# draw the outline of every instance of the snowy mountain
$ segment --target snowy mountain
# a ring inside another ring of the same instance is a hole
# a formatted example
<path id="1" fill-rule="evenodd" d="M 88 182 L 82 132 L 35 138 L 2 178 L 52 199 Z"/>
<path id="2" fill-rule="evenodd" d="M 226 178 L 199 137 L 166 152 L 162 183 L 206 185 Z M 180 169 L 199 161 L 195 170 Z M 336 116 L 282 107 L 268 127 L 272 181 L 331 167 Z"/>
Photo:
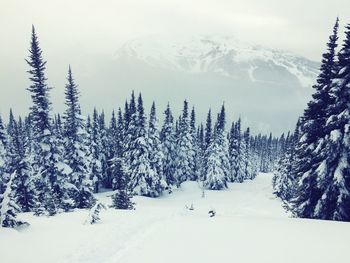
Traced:
<path id="1" fill-rule="evenodd" d="M 123 98 L 123 89 L 142 91 L 145 96 L 145 101 L 154 99 L 160 102 L 158 106 L 160 110 L 164 109 L 168 101 L 173 105 L 182 105 L 183 99 L 188 99 L 190 103 L 195 105 L 198 113 L 198 120 L 203 121 L 209 106 L 213 109 L 218 110 L 223 100 L 227 106 L 228 122 L 241 116 L 244 124 L 249 125 L 258 131 L 280 133 L 293 129 L 297 119 L 302 112 L 310 98 L 313 91 L 310 87 L 314 82 L 320 64 L 286 51 L 276 50 L 242 42 L 233 37 L 213 36 L 166 36 L 162 35 L 141 38 L 130 41 L 121 46 L 114 55 L 112 64 L 105 71 L 106 65 L 100 68 L 113 85 L 117 84 Z M 85 85 L 91 85 L 95 80 L 91 78 Z"/>
<path id="2" fill-rule="evenodd" d="M 284 51 L 266 48 L 258 45 L 254 45 L 242 42 L 233 37 L 223 36 L 210 36 L 180 37 L 170 38 L 162 36 L 154 36 L 130 41 L 123 45 L 116 53 L 116 59 L 134 58 L 154 67 L 189 73 L 217 73 L 235 79 L 243 79 L 248 78 L 252 82 L 278 82 L 280 77 L 275 75 L 288 75 L 292 78 L 295 77 L 303 87 L 308 87 L 313 84 L 318 71 L 318 63 L 312 61 L 300 56 Z"/>

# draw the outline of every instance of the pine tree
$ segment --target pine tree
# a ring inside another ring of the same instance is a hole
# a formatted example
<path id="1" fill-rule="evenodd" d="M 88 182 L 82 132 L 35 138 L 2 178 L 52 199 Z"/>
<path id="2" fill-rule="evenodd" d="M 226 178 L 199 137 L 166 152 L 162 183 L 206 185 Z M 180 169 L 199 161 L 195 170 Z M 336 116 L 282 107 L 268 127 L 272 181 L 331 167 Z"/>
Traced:
<path id="1" fill-rule="evenodd" d="M 46 61 L 43 60 L 41 48 L 39 46 L 39 42 L 35 30 L 34 26 L 32 26 L 31 45 L 29 58 L 25 60 L 31 68 L 28 72 L 31 76 L 30 79 L 32 83 L 28 89 L 31 93 L 31 97 L 33 102 L 33 106 L 31 108 L 31 118 L 34 125 L 34 132 L 36 137 L 39 137 L 38 139 L 42 139 L 41 137 L 47 136 L 50 131 L 50 119 L 49 115 L 50 109 L 49 93 L 50 89 L 46 83 L 47 80 L 44 72 L 46 68 Z"/>
<path id="2" fill-rule="evenodd" d="M 256 176 L 253 175 L 252 166 L 252 162 L 251 164 L 252 159 L 251 152 L 250 150 L 251 148 L 250 134 L 250 130 L 251 129 L 247 128 L 243 135 L 243 139 L 241 142 L 241 147 L 240 152 L 242 156 L 243 166 L 243 176 L 244 180 L 251 179 L 252 179 Z"/>
<path id="3" fill-rule="evenodd" d="M 52 132 L 50 113 L 50 108 L 49 93 L 50 89 L 46 83 L 46 78 L 44 73 L 46 63 L 42 58 L 42 53 L 33 25 L 32 32 L 30 54 L 26 61 L 31 68 L 28 72 L 30 75 L 31 84 L 28 90 L 30 91 L 33 104 L 31 108 L 30 116 L 33 130 L 33 165 L 35 176 L 36 189 L 38 193 L 39 206 L 37 208 L 36 214 L 41 214 L 45 213 L 52 215 L 56 213 L 58 204 L 57 195 L 54 188 L 58 187 L 59 181 L 58 177 L 61 177 L 63 172 L 62 167 L 63 160 L 62 159 L 63 154 L 59 152 L 56 139 Z"/>
<path id="4" fill-rule="evenodd" d="M 27 153 L 25 149 L 24 140 L 24 132 L 22 127 L 22 123 L 21 118 L 17 123 L 12 116 L 11 121 L 11 134 L 8 139 L 7 162 L 7 171 L 9 174 L 16 173 L 16 175 L 13 179 L 13 190 L 12 195 L 14 200 L 19 207 L 20 211 L 26 212 L 33 211 L 37 204 L 37 194 L 34 183 L 33 178 L 33 172 L 31 166 L 30 157 Z"/>
<path id="5" fill-rule="evenodd" d="M 294 195 L 294 191 L 296 186 L 296 179 L 294 174 L 293 174 L 295 162 L 295 147 L 297 142 L 298 136 L 297 132 L 298 128 L 297 128 L 295 133 L 291 135 L 288 133 L 286 140 L 285 138 L 285 142 L 284 149 L 285 147 L 284 153 L 279 160 L 277 168 L 274 172 L 273 182 L 274 194 L 279 197 L 284 201 L 288 203 Z"/>
<path id="6" fill-rule="evenodd" d="M 211 115 L 211 111 L 210 109 L 207 115 L 206 123 L 205 136 L 204 146 L 204 150 L 209 147 L 209 145 L 212 139 L 212 122 Z"/>
<path id="7" fill-rule="evenodd" d="M 293 212 L 297 216 L 302 217 L 350 221 L 350 200 L 349 163 L 348 159 L 349 145 L 349 111 L 348 102 L 350 98 L 349 91 L 350 69 L 349 65 L 350 57 L 350 26 L 347 26 L 346 36 L 341 50 L 338 55 L 338 62 L 336 62 L 335 55 L 337 44 L 338 18 L 328 44 L 328 51 L 324 54 L 321 67 L 312 101 L 308 105 L 301 120 L 301 135 L 297 146 L 296 163 L 296 172 L 298 179 L 298 183 L 292 203 Z"/>
<path id="8" fill-rule="evenodd" d="M 155 103 L 153 102 L 151 107 L 150 118 L 149 116 L 148 134 L 148 138 L 150 145 L 150 151 L 149 156 L 151 168 L 155 173 L 154 177 L 156 177 L 160 182 L 160 187 L 159 191 L 163 191 L 167 186 L 165 179 L 164 181 L 163 167 L 163 163 L 164 157 L 161 144 L 160 137 L 158 129 L 158 120 L 156 114 L 156 110 Z"/>
<path id="9" fill-rule="evenodd" d="M 338 59 L 337 72 L 331 85 L 330 95 L 334 102 L 328 106 L 327 116 L 329 116 L 326 123 L 325 129 L 327 133 L 324 140 L 324 146 L 321 151 L 321 155 L 323 159 L 316 171 L 318 175 L 318 187 L 321 191 L 322 195 L 316 205 L 314 212 L 314 217 L 324 219 L 350 221 L 350 162 L 349 158 L 350 146 L 350 110 L 349 106 L 350 96 L 350 23 L 346 27 L 345 38 L 341 49 L 338 55 Z"/>
<path id="10" fill-rule="evenodd" d="M 109 180 L 107 175 L 108 167 L 107 159 L 108 153 L 108 143 L 109 145 L 107 134 L 107 130 L 105 122 L 105 115 L 103 110 L 102 112 L 99 116 L 99 131 L 101 143 L 100 155 L 101 169 L 101 183 L 105 188 L 108 187 Z"/>
<path id="11" fill-rule="evenodd" d="M 3 124 L 1 116 L 0 117 L 0 193 L 4 192 L 5 188 L 6 179 L 5 178 L 6 169 L 5 166 L 7 160 L 6 159 L 7 154 L 6 149 L 7 135 L 4 127 Z"/>
<path id="12" fill-rule="evenodd" d="M 200 167 L 201 163 L 201 151 L 199 143 L 197 136 L 196 123 L 196 119 L 195 108 L 193 107 L 191 112 L 190 127 L 191 125 L 192 142 L 194 155 L 193 174 L 192 178 L 189 179 L 193 180 L 197 180 L 200 176 L 201 171 Z"/>
<path id="13" fill-rule="evenodd" d="M 94 224 L 100 221 L 100 213 L 103 209 L 105 210 L 107 209 L 105 205 L 100 202 L 96 202 L 94 206 L 91 209 L 87 218 L 85 222 L 85 224 Z"/>
<path id="14" fill-rule="evenodd" d="M 3 122 L 1 115 L 0 116 L 0 141 L 4 146 L 5 148 L 6 144 L 7 136 Z"/>
<path id="15" fill-rule="evenodd" d="M 169 104 L 164 112 L 165 117 L 163 125 L 161 130 L 160 137 L 161 142 L 162 146 L 162 151 L 164 156 L 163 163 L 163 173 L 168 187 L 172 186 L 177 185 L 176 177 L 174 176 L 176 163 L 175 164 L 176 152 L 176 144 L 174 124 L 173 116 Z"/>
<path id="16" fill-rule="evenodd" d="M 190 119 L 188 109 L 188 102 L 184 101 L 183 113 L 179 122 L 179 133 L 177 138 L 177 142 L 176 151 L 177 149 L 176 158 L 176 163 L 175 176 L 177 180 L 178 184 L 180 184 L 185 181 L 194 177 L 193 173 L 194 169 L 195 155 L 193 147 L 193 139 L 191 131 Z"/>
<path id="17" fill-rule="evenodd" d="M 205 153 L 205 175 L 204 184 L 205 188 L 212 190 L 219 190 L 227 188 L 227 181 L 229 177 L 230 171 L 230 167 L 227 137 L 225 131 L 225 109 L 223 105 L 221 111 L 218 115 L 218 118 L 215 127 L 213 137 Z"/>
<path id="18" fill-rule="evenodd" d="M 241 128 L 241 119 L 237 119 L 239 120 L 237 122 L 232 124 L 230 132 L 229 141 L 229 152 L 231 168 L 231 175 L 229 176 L 230 180 L 230 181 L 235 182 L 242 183 L 244 179 L 244 160 L 243 156 L 244 146 L 242 141 Z"/>
<path id="19" fill-rule="evenodd" d="M 101 138 L 101 134 L 99 118 L 96 108 L 94 108 L 91 131 L 90 137 L 91 135 L 91 163 L 92 170 L 91 173 L 91 179 L 93 180 L 94 186 L 94 192 L 97 193 L 99 192 L 100 184 L 103 174 L 103 169 L 102 165 L 103 159 L 103 147 Z"/>
<path id="20" fill-rule="evenodd" d="M 19 207 L 16 204 L 13 199 L 12 192 L 12 186 L 13 180 L 16 175 L 17 174 L 13 173 L 6 184 L 5 191 L 4 193 L 0 195 L 0 226 L 5 227 L 9 227 L 14 228 L 23 225 L 29 225 L 28 223 L 21 221 L 16 218 L 19 211 Z"/>
<path id="21" fill-rule="evenodd" d="M 117 143 L 118 138 L 117 121 L 115 114 L 115 112 L 113 109 L 112 113 L 111 122 L 110 120 L 109 126 L 107 130 L 107 134 L 106 155 L 106 162 L 107 166 L 105 182 L 104 183 L 106 188 L 112 188 L 113 170 L 113 165 L 111 160 L 116 156 L 118 141 Z"/>
<path id="22" fill-rule="evenodd" d="M 121 158 L 117 157 L 113 159 L 113 166 L 114 176 L 113 183 L 114 187 L 112 187 L 116 190 L 114 195 L 112 197 L 112 206 L 116 209 L 124 209 L 128 210 L 130 209 L 134 209 L 134 204 L 131 200 L 132 196 L 129 189 L 129 184 L 130 184 L 128 175 L 126 174 L 126 170 L 123 158 Z"/>
<path id="23" fill-rule="evenodd" d="M 63 207 L 66 211 L 73 207 L 82 208 L 91 208 L 95 200 L 92 193 L 92 182 L 90 178 L 91 174 L 91 158 L 88 143 L 89 144 L 87 131 L 85 125 L 83 116 L 81 116 L 81 111 L 79 101 L 79 93 L 78 88 L 73 78 L 71 68 L 69 67 L 66 87 L 65 88 L 65 103 L 67 107 L 64 115 L 65 125 L 65 137 L 64 150 L 67 162 L 72 171 L 69 175 L 69 179 L 66 183 L 67 188 L 66 200 Z M 69 202 L 68 196 L 74 199 L 74 203 Z"/>
<path id="24" fill-rule="evenodd" d="M 157 171 L 153 169 L 150 160 L 151 145 L 148 136 L 146 126 L 146 118 L 144 112 L 143 102 L 141 93 L 138 98 L 137 110 L 131 117 L 128 131 L 129 141 L 127 145 L 127 151 L 124 152 L 124 157 L 126 161 L 127 168 L 127 172 L 130 176 L 130 187 L 135 194 L 152 197 L 156 197 L 160 195 L 163 189 L 162 180 L 157 174 Z"/>

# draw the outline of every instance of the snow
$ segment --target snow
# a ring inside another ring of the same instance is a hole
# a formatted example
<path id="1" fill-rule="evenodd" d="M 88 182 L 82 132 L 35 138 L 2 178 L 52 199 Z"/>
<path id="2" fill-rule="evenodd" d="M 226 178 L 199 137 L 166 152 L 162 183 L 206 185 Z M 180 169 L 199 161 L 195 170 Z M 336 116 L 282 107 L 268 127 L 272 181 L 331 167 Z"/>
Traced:
<path id="1" fill-rule="evenodd" d="M 341 137 L 342 136 L 342 132 L 341 134 L 340 130 L 332 130 L 330 134 L 330 139 L 334 142 L 338 141 Z"/>
<path id="2" fill-rule="evenodd" d="M 218 72 L 225 76 L 234 76 L 229 69 L 221 63 L 226 59 L 241 66 L 248 65 L 248 75 L 254 83 L 256 81 L 252 73 L 262 60 L 268 64 L 284 68 L 297 78 L 303 87 L 311 87 L 314 83 L 319 69 L 309 60 L 286 51 L 267 48 L 259 45 L 243 42 L 232 36 L 210 35 L 194 35 L 189 36 L 185 35 L 168 36 L 166 35 L 155 35 L 133 40 L 126 43 L 116 52 L 115 59 L 126 57 L 132 57 L 145 62 L 151 66 L 165 68 L 173 70 L 192 73 L 211 72 Z"/>
<path id="3" fill-rule="evenodd" d="M 61 162 L 57 164 L 57 169 L 61 171 L 66 175 L 68 175 L 72 173 L 72 170 L 70 166 L 62 162 Z"/>
<path id="4" fill-rule="evenodd" d="M 229 189 L 221 191 L 206 191 L 205 198 L 201 198 L 202 194 L 197 182 L 185 182 L 180 189 L 174 190 L 173 194 L 157 198 L 135 197 L 136 210 L 116 210 L 111 208 L 100 213 L 101 220 L 92 226 L 83 224 L 90 211 L 84 210 L 60 214 L 53 217 L 36 217 L 29 213 L 18 215 L 31 223 L 31 227 L 19 232 L 12 229 L 0 228 L 0 253 L 2 262 L 53 262 L 101 262 L 108 263 L 165 262 L 169 263 L 192 262 L 257 262 L 261 263 L 334 262 L 334 257 L 339 262 L 346 262 L 348 257 L 347 253 L 350 240 L 350 223 L 299 219 L 291 218 L 283 209 L 280 200 L 273 196 L 271 182 L 272 174 L 259 174 L 255 180 L 238 184 L 229 184 Z M 112 191 L 96 195 L 103 204 L 110 204 Z M 208 211 L 214 208 L 217 214 L 209 218 Z M 194 210 L 187 209 L 192 205 Z"/>

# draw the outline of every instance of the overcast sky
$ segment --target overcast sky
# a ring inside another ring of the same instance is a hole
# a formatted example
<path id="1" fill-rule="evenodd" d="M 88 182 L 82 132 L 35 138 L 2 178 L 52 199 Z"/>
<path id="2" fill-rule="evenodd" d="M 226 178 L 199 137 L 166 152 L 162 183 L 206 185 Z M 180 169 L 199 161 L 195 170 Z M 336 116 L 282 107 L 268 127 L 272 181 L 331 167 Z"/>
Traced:
<path id="1" fill-rule="evenodd" d="M 41 41 L 45 44 L 46 53 L 56 49 L 67 49 L 79 47 L 89 52 L 98 52 L 107 53 L 114 52 L 118 45 L 124 41 L 146 35 L 172 32 L 177 33 L 217 33 L 232 34 L 244 40 L 279 48 L 291 50 L 313 59 L 318 59 L 323 49 L 323 45 L 336 16 L 339 15 L 343 23 L 350 22 L 350 2 L 346 0 L 295 0 L 291 1 L 275 0 L 190 0 L 49 0 L 13 0 L 9 1 L 1 0 L 0 16 L 2 45 L 1 52 L 5 52 L 9 55 L 23 53 L 28 44 L 29 33 L 31 24 L 35 24 L 40 34 Z"/>
<path id="2" fill-rule="evenodd" d="M 0 35 L 1 39 L 0 60 L 0 112 L 7 112 L 9 106 L 18 106 L 28 104 L 28 94 L 20 96 L 16 89 L 23 90 L 27 84 L 22 79 L 28 77 L 25 73 L 27 66 L 24 61 L 28 53 L 31 24 L 35 24 L 45 59 L 48 60 L 49 73 L 57 70 L 58 65 L 66 64 L 72 63 L 82 57 L 90 55 L 92 59 L 97 55 L 103 55 L 112 56 L 121 44 L 131 39 L 156 34 L 168 33 L 181 34 L 213 34 L 218 33 L 222 34 L 233 35 L 242 40 L 264 45 L 269 47 L 289 50 L 314 60 L 319 60 L 337 15 L 341 18 L 342 32 L 344 24 L 350 22 L 350 0 L 344 0 L 236 0 L 79 0 L 0 0 Z M 64 84 L 64 77 L 61 83 L 49 83 L 55 86 Z"/>

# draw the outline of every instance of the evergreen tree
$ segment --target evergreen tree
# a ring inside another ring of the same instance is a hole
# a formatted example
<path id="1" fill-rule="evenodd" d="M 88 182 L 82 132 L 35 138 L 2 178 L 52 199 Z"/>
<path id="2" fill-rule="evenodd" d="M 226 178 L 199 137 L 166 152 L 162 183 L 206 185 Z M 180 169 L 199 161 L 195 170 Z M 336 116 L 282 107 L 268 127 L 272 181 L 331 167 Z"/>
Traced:
<path id="1" fill-rule="evenodd" d="M 118 143 L 118 137 L 117 120 L 115 115 L 115 111 L 113 109 L 111 119 L 108 130 L 107 130 L 106 159 L 107 168 L 105 182 L 105 187 L 108 188 L 112 188 L 113 170 L 113 164 L 112 159 L 117 156 L 116 155 Z"/>
<path id="2" fill-rule="evenodd" d="M 256 176 L 254 175 L 253 174 L 252 165 L 251 160 L 252 162 L 251 150 L 250 131 L 250 130 L 251 129 L 247 128 L 243 135 L 243 139 L 241 143 L 241 147 L 240 151 L 242 156 L 243 166 L 243 175 L 244 180 L 251 179 L 252 179 Z"/>
<path id="3" fill-rule="evenodd" d="M 179 133 L 177 138 L 177 142 L 176 151 L 177 149 L 176 158 L 176 163 L 175 176 L 177 180 L 178 184 L 180 184 L 185 181 L 189 179 L 194 179 L 194 173 L 193 175 L 194 168 L 195 156 L 193 144 L 193 138 L 191 130 L 190 119 L 188 109 L 188 102 L 184 101 L 183 113 L 179 122 Z"/>
<path id="4" fill-rule="evenodd" d="M 105 122 L 105 115 L 103 110 L 102 112 L 99 116 L 99 131 L 101 143 L 100 155 L 101 169 L 101 183 L 105 188 L 108 187 L 109 182 L 108 173 L 107 175 L 108 167 L 107 159 L 108 153 L 108 147 L 109 143 L 107 135 L 107 130 Z"/>
<path id="5" fill-rule="evenodd" d="M 328 50 L 323 56 L 320 74 L 314 87 L 316 90 L 301 120 L 301 135 L 297 147 L 295 174 L 297 174 L 298 182 L 295 192 L 295 196 L 292 201 L 292 210 L 296 216 L 301 217 L 350 221 L 350 184 L 349 175 L 350 167 L 348 158 L 350 137 L 349 132 L 350 115 L 348 103 L 350 96 L 349 88 L 350 76 L 350 24 L 346 28 L 346 36 L 341 50 L 338 55 L 338 63 L 335 58 L 335 50 L 337 46 L 337 41 L 338 19 L 328 42 Z"/>
<path id="6" fill-rule="evenodd" d="M 4 147 L 6 146 L 7 136 L 3 122 L 1 115 L 0 116 L 0 141 Z"/>
<path id="7" fill-rule="evenodd" d="M 158 120 L 156 115 L 156 111 L 155 104 L 153 101 L 151 108 L 150 117 L 149 116 L 148 134 L 148 138 L 150 145 L 150 151 L 149 156 L 151 168 L 155 173 L 155 178 L 156 176 L 158 181 L 159 179 L 161 184 L 161 189 L 159 189 L 159 191 L 163 191 L 167 186 L 166 182 L 164 179 L 163 168 L 163 164 L 164 156 L 162 151 L 162 147 L 160 139 L 160 137 L 158 129 Z"/>
<path id="8" fill-rule="evenodd" d="M 118 111 L 117 128 L 117 132 L 116 136 L 117 136 L 116 140 L 116 144 L 115 147 L 116 147 L 115 151 L 115 155 L 119 157 L 121 157 L 123 154 L 123 149 L 124 151 L 123 144 L 125 136 L 124 118 L 123 120 L 123 118 L 121 109 L 119 107 Z"/>
<path id="9" fill-rule="evenodd" d="M 105 210 L 107 209 L 105 205 L 100 202 L 96 202 L 94 206 L 91 209 L 87 218 L 85 222 L 85 224 L 94 224 L 100 221 L 100 213 L 103 209 Z"/>
<path id="10" fill-rule="evenodd" d="M 128 130 L 129 140 L 124 156 L 127 166 L 127 171 L 130 176 L 130 187 L 135 194 L 152 197 L 156 197 L 160 195 L 163 189 L 162 180 L 157 173 L 157 172 L 152 166 L 150 160 L 151 145 L 148 136 L 146 126 L 146 118 L 144 112 L 143 102 L 141 93 L 138 98 L 137 111 L 132 115 Z"/>
<path id="11" fill-rule="evenodd" d="M 23 134 L 22 121 L 16 122 L 14 118 L 10 118 L 11 122 L 11 135 L 8 139 L 7 162 L 7 171 L 9 174 L 16 173 L 16 175 L 13 179 L 12 186 L 12 195 L 14 200 L 19 207 L 20 211 L 26 212 L 33 211 L 37 204 L 37 196 L 33 179 L 33 172 L 31 166 L 30 158 L 25 150 L 24 139 Z"/>
<path id="12" fill-rule="evenodd" d="M 102 180 L 103 172 L 102 161 L 103 163 L 103 147 L 101 138 L 101 134 L 99 118 L 96 108 L 95 107 L 93 114 L 92 124 L 91 129 L 91 135 L 90 133 L 91 139 L 91 162 L 92 160 L 91 167 L 92 171 L 91 172 L 91 179 L 93 180 L 94 186 L 94 192 L 97 193 L 99 192 L 100 184 Z"/>
<path id="13" fill-rule="evenodd" d="M 349 158 L 350 146 L 350 110 L 349 106 L 350 96 L 350 23 L 346 27 L 345 38 L 341 49 L 338 55 L 338 60 L 337 71 L 331 85 L 330 94 L 333 101 L 328 106 L 327 114 L 328 118 L 325 127 L 327 134 L 324 139 L 324 144 L 319 143 L 322 161 L 318 166 L 316 170 L 318 177 L 318 188 L 323 196 L 318 200 L 314 211 L 313 216 L 317 218 L 335 220 L 350 221 L 350 162 Z"/>
<path id="14" fill-rule="evenodd" d="M 237 122 L 232 124 L 230 132 L 229 141 L 229 152 L 231 168 L 231 172 L 230 181 L 235 182 L 242 183 L 244 179 L 244 157 L 243 159 L 244 146 L 242 141 L 241 128 L 241 119 L 237 119 L 239 120 Z"/>
<path id="15" fill-rule="evenodd" d="M 204 146 L 204 151 L 207 147 L 208 148 L 212 138 L 212 123 L 211 114 L 211 110 L 209 110 L 206 121 L 205 137 Z"/>
<path id="16" fill-rule="evenodd" d="M 50 113 L 49 88 L 46 82 L 46 78 L 44 73 L 46 63 L 42 58 L 42 53 L 33 25 L 32 32 L 30 54 L 26 61 L 31 68 L 28 72 L 30 75 L 31 84 L 28 90 L 30 91 L 33 104 L 30 113 L 33 131 L 33 165 L 35 176 L 36 189 L 38 193 L 39 206 L 37 207 L 36 214 L 41 214 L 45 213 L 51 215 L 56 214 L 58 203 L 56 189 L 64 186 L 58 184 L 65 171 L 62 158 L 63 154 L 59 152 L 56 139 L 52 132 Z"/>
<path id="17" fill-rule="evenodd" d="M 215 127 L 213 137 L 205 153 L 205 175 L 204 184 L 205 188 L 212 190 L 219 190 L 227 188 L 227 180 L 229 176 L 230 172 L 230 167 L 227 137 L 225 133 L 225 109 L 223 105 L 221 111 L 218 115 L 218 118 Z"/>
<path id="18" fill-rule="evenodd" d="M 90 178 L 91 174 L 91 158 L 88 144 L 89 140 L 83 117 L 81 111 L 79 101 L 79 93 L 78 88 L 73 78 L 71 68 L 69 67 L 66 87 L 65 88 L 65 103 L 67 107 L 64 115 L 65 125 L 65 137 L 64 150 L 67 162 L 71 169 L 68 182 L 66 182 L 67 190 L 67 194 L 65 197 L 66 201 L 63 206 L 66 211 L 73 207 L 82 208 L 90 208 L 95 201 L 92 192 L 92 182 Z M 70 202 L 69 197 L 73 198 L 74 203 Z"/>
<path id="19" fill-rule="evenodd" d="M 297 140 L 297 130 L 296 133 L 291 135 L 288 135 L 285 141 L 285 151 L 279 160 L 277 168 L 274 172 L 273 183 L 274 193 L 284 201 L 289 202 L 294 195 L 294 191 L 296 186 L 296 179 L 293 173 L 295 162 L 295 148 Z"/>
<path id="20" fill-rule="evenodd" d="M 28 223 L 21 221 L 16 218 L 17 217 L 17 213 L 20 211 L 18 206 L 16 204 L 13 199 L 12 192 L 12 186 L 13 180 L 16 175 L 13 173 L 6 184 L 5 191 L 4 193 L 0 195 L 0 226 L 5 227 L 9 227 L 14 228 L 23 225 L 29 225 Z"/>
<path id="21" fill-rule="evenodd" d="M 171 110 L 169 103 L 164 113 L 165 116 L 163 125 L 161 130 L 160 137 L 161 142 L 162 146 L 162 151 L 164 156 L 163 163 L 163 173 L 168 187 L 172 186 L 177 185 L 177 181 L 175 176 L 175 169 L 176 165 L 175 161 L 176 155 L 176 143 L 174 126 L 174 122 Z"/>
<path id="22" fill-rule="evenodd" d="M 192 142 L 194 155 L 193 174 L 192 178 L 189 179 L 193 180 L 197 180 L 200 176 L 201 172 L 201 166 L 200 168 L 201 162 L 201 158 L 202 158 L 201 154 L 201 150 L 199 142 L 197 137 L 196 122 L 195 108 L 193 106 L 191 113 L 191 117 L 190 121 L 192 138 Z"/>
<path id="23" fill-rule="evenodd" d="M 116 190 L 114 195 L 112 197 L 112 207 L 116 208 L 117 209 L 134 209 L 134 204 L 131 200 L 132 196 L 129 189 L 129 178 L 127 174 L 126 173 L 125 165 L 123 161 L 123 158 L 115 157 L 117 158 L 113 159 L 114 173 L 115 176 L 113 180 L 114 189 Z"/>
<path id="24" fill-rule="evenodd" d="M 6 149 L 7 135 L 4 127 L 3 124 L 1 116 L 0 117 L 0 193 L 4 192 L 5 188 L 6 179 L 5 176 L 6 170 L 5 166 L 6 162 L 6 158 L 7 154 Z"/>

